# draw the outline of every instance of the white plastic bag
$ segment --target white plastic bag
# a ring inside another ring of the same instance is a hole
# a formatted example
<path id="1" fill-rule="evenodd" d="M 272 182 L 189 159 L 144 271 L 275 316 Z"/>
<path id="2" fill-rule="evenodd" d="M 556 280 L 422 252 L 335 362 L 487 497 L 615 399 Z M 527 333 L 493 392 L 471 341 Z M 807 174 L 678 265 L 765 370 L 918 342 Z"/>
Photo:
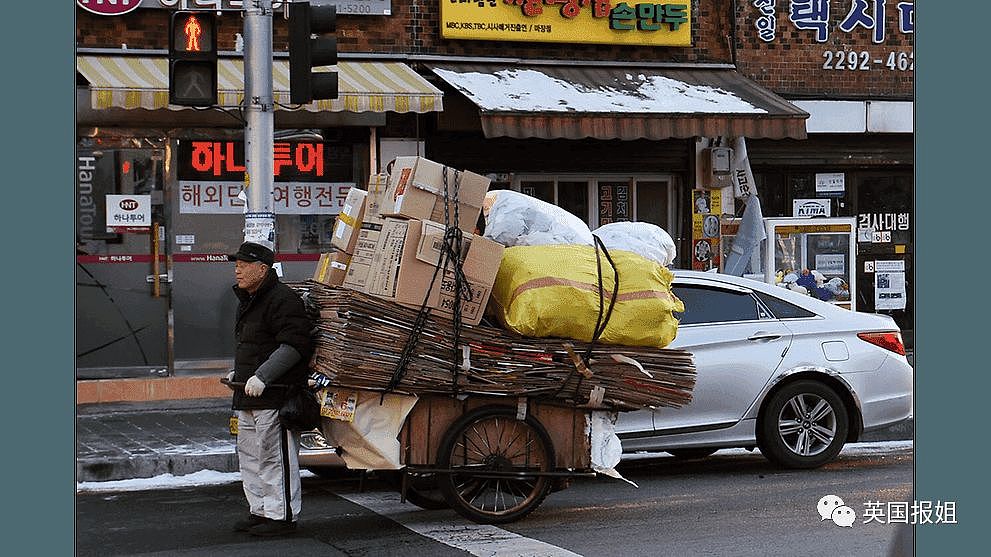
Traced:
<path id="1" fill-rule="evenodd" d="M 574 244 L 591 245 L 593 241 L 591 232 L 586 224 L 581 219 L 562 208 L 521 193 L 509 190 L 495 190 L 487 193 L 483 206 L 483 213 L 485 217 L 485 228 L 484 237 L 491 239 L 507 247 L 564 244 Z"/>
<path id="2" fill-rule="evenodd" d="M 598 227 L 593 233 L 602 240 L 607 249 L 620 249 L 634 252 L 643 257 L 657 262 L 663 266 L 668 266 L 676 259 L 676 246 L 670 235 L 663 229 L 653 224 L 644 222 L 615 222 Z"/>

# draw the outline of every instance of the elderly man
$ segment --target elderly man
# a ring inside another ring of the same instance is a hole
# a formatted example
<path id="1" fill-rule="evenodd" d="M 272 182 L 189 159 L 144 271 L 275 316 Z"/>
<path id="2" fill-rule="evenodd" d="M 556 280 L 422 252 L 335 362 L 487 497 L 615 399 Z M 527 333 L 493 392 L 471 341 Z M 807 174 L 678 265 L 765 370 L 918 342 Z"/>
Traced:
<path id="1" fill-rule="evenodd" d="M 243 389 L 234 388 L 233 405 L 238 417 L 238 433 L 237 448 L 243 487 L 249 506 L 249 516 L 235 524 L 234 529 L 259 536 L 278 536 L 294 532 L 301 507 L 301 493 L 298 461 L 299 435 L 284 428 L 278 419 L 278 410 L 288 395 L 288 385 L 305 385 L 311 348 L 311 324 L 301 299 L 292 289 L 281 283 L 273 268 L 274 252 L 258 243 L 246 242 L 227 259 L 235 262 L 235 293 L 240 301 L 235 324 L 236 349 L 234 369 L 228 377 L 231 382 L 244 385 Z"/>

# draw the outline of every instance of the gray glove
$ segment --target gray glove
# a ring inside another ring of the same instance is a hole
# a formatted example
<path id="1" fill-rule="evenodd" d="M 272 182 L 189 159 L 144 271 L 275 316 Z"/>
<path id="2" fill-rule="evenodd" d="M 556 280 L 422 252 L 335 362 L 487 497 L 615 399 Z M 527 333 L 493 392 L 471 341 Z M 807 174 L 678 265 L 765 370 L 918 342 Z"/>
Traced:
<path id="1" fill-rule="evenodd" d="M 226 380 L 228 388 L 230 388 L 232 391 L 235 390 L 234 386 L 230 385 L 230 383 L 234 381 L 235 374 L 235 370 L 231 370 L 226 376 Z"/>

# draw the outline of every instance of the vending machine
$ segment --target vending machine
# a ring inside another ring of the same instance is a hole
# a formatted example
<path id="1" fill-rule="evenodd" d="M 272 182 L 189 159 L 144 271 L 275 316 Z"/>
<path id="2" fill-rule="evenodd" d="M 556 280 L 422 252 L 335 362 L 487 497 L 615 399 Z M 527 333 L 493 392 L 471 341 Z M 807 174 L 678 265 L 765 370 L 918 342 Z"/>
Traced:
<path id="1" fill-rule="evenodd" d="M 857 224 L 855 218 L 781 218 L 763 218 L 766 239 L 754 250 L 746 277 L 800 292 L 851 310 L 856 310 L 856 258 Z M 739 220 L 723 221 L 721 228 L 723 256 L 720 262 L 725 262 L 739 228 Z"/>

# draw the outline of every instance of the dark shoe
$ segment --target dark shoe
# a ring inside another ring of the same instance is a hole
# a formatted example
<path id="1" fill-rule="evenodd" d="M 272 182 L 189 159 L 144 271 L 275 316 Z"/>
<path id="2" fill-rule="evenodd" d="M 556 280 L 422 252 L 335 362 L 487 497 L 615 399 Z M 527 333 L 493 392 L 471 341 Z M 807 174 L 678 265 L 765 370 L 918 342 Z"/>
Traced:
<path id="1" fill-rule="evenodd" d="M 247 532 L 253 527 L 270 521 L 272 520 L 262 516 L 251 514 L 249 512 L 248 518 L 235 523 L 233 529 L 238 532 Z"/>
<path id="2" fill-rule="evenodd" d="M 296 523 L 291 521 L 275 520 L 268 519 L 265 523 L 260 524 L 250 528 L 249 533 L 254 536 L 269 537 L 287 535 L 295 532 L 296 527 Z"/>

